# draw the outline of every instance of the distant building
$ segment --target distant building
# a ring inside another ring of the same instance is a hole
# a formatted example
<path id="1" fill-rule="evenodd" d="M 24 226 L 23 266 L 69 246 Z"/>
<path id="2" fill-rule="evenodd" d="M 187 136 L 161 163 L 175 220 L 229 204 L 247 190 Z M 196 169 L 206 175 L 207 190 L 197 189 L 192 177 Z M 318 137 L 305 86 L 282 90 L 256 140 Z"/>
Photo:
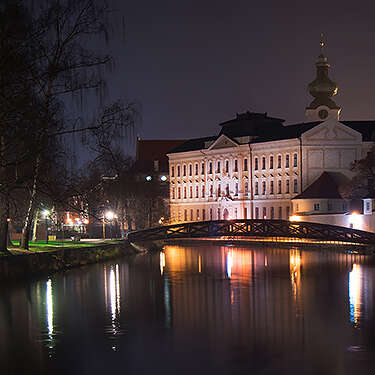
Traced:
<path id="1" fill-rule="evenodd" d="M 285 126 L 282 119 L 270 117 L 265 113 L 256 113 L 248 112 L 236 115 L 234 119 L 220 124 L 221 129 L 217 135 L 211 137 L 192 139 L 177 147 L 169 153 L 170 193 L 170 209 L 172 222 L 245 218 L 288 219 L 292 216 L 302 215 L 312 221 L 323 214 L 330 216 L 325 218 L 325 222 L 337 221 L 340 225 L 353 226 L 349 221 L 350 205 L 340 192 L 340 186 L 345 185 L 353 175 L 350 170 L 351 162 L 363 158 L 375 143 L 375 121 L 339 121 L 341 108 L 331 99 L 337 92 L 337 85 L 328 77 L 329 63 L 322 51 L 316 64 L 316 79 L 307 86 L 314 99 L 306 109 L 306 122 L 293 125 Z M 341 215 L 340 220 L 332 219 L 333 215 Z M 369 197 L 368 207 L 372 206 L 372 201 Z"/>

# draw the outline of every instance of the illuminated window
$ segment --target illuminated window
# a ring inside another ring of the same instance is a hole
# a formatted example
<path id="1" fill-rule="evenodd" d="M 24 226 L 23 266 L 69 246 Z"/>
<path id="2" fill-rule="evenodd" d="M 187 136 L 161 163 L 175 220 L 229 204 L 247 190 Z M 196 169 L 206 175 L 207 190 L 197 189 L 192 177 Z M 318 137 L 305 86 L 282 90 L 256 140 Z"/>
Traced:
<path id="1" fill-rule="evenodd" d="M 262 157 L 262 169 L 265 170 L 266 168 L 266 158 L 264 157 Z"/>
<path id="2" fill-rule="evenodd" d="M 270 194 L 274 194 L 274 181 L 270 181 Z"/>
<path id="3" fill-rule="evenodd" d="M 282 162 L 281 159 L 282 161 L 281 155 L 278 155 L 278 163 L 277 168 L 281 168 L 281 164 Z"/>
<path id="4" fill-rule="evenodd" d="M 238 172 L 238 161 L 236 158 L 234 161 L 234 172 Z"/>
<path id="5" fill-rule="evenodd" d="M 259 187 L 258 182 L 255 182 L 255 195 L 258 195 L 259 193 Z"/>
<path id="6" fill-rule="evenodd" d="M 248 171 L 248 160 L 246 157 L 244 160 L 244 171 Z"/>
<path id="7" fill-rule="evenodd" d="M 286 180 L 286 189 L 285 190 L 286 194 L 289 194 L 290 192 L 290 181 L 288 180 Z"/>
<path id="8" fill-rule="evenodd" d="M 255 158 L 254 163 L 254 170 L 258 170 L 258 158 Z"/>
<path id="9" fill-rule="evenodd" d="M 171 170 L 171 177 L 174 177 L 174 168 L 172 165 Z"/>
<path id="10" fill-rule="evenodd" d="M 266 181 L 263 181 L 262 186 L 262 194 L 265 195 L 266 193 Z"/>
<path id="11" fill-rule="evenodd" d="M 280 179 L 278 182 L 278 194 L 281 194 L 282 192 L 282 182 Z"/>
<path id="12" fill-rule="evenodd" d="M 314 211 L 319 211 L 320 209 L 320 204 L 319 203 L 315 203 L 314 206 Z"/>
<path id="13" fill-rule="evenodd" d="M 259 219 L 259 209 L 257 206 L 255 209 L 255 219 Z"/>
<path id="14" fill-rule="evenodd" d="M 297 157 L 297 153 L 294 153 L 293 158 L 293 167 L 297 167 L 298 160 Z"/>
<path id="15" fill-rule="evenodd" d="M 270 165 L 269 168 L 272 169 L 274 168 L 273 163 L 274 163 L 274 159 L 273 156 L 270 156 L 270 162 L 269 160 Z"/>
<path id="16" fill-rule="evenodd" d="M 288 168 L 289 168 L 290 161 L 290 157 L 288 153 L 285 157 L 285 167 Z"/>

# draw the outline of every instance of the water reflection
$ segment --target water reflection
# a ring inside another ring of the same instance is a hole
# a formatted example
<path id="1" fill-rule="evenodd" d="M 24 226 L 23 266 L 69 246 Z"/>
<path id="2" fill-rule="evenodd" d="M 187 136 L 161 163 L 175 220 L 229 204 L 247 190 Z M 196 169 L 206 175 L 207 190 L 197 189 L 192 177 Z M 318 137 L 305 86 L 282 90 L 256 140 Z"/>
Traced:
<path id="1" fill-rule="evenodd" d="M 52 342 L 53 336 L 53 304 L 52 285 L 52 281 L 53 280 L 49 279 L 46 284 L 46 297 L 47 317 L 47 325 L 49 338 Z"/>
<path id="2" fill-rule="evenodd" d="M 160 272 L 162 276 L 163 274 L 166 263 L 165 262 L 165 254 L 164 252 L 160 252 Z"/>
<path id="3" fill-rule="evenodd" d="M 233 259 L 233 255 L 232 251 L 228 251 L 226 257 L 226 272 L 229 279 L 231 279 L 232 273 Z"/>
<path id="4" fill-rule="evenodd" d="M 291 283 L 293 295 L 295 300 L 297 300 L 297 298 L 300 292 L 301 288 L 301 252 L 298 250 L 290 250 L 289 256 L 290 272 Z"/>

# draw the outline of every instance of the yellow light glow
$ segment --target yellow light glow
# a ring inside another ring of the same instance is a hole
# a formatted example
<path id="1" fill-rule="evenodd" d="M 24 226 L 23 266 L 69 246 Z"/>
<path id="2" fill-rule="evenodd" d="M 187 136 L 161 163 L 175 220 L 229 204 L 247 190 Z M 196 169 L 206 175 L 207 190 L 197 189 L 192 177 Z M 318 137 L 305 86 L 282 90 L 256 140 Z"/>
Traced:
<path id="1" fill-rule="evenodd" d="M 296 221 L 300 221 L 302 220 L 300 216 L 296 215 L 293 215 L 289 217 L 289 221 L 296 222 Z"/>
<path id="2" fill-rule="evenodd" d="M 360 214 L 358 212 L 354 211 L 349 216 L 348 220 L 352 227 L 356 229 L 361 229 L 362 223 L 362 218 Z"/>
<path id="3" fill-rule="evenodd" d="M 165 261 L 165 254 L 164 252 L 160 252 L 160 269 L 161 275 L 163 275 L 166 262 Z"/>
<path id="4" fill-rule="evenodd" d="M 199 255 L 198 258 L 198 272 L 201 273 L 202 269 L 202 264 L 201 255 Z"/>

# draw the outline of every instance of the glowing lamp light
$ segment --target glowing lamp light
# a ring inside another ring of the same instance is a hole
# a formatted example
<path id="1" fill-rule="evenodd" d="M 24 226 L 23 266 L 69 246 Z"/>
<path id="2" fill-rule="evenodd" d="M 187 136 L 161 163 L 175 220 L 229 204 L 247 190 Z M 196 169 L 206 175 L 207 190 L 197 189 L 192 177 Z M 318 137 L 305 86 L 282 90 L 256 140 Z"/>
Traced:
<path id="1" fill-rule="evenodd" d="M 161 217 L 158 222 L 159 222 L 160 225 L 162 225 L 165 219 L 164 217 Z"/>
<path id="2" fill-rule="evenodd" d="M 165 182 L 167 179 L 168 178 L 164 175 L 163 174 L 160 178 L 161 181 Z"/>
<path id="3" fill-rule="evenodd" d="M 42 214 L 44 218 L 47 218 L 49 216 L 50 212 L 50 211 L 46 209 L 47 210 L 43 210 Z"/>
<path id="4" fill-rule="evenodd" d="M 353 225 L 351 226 L 353 227 L 357 227 L 357 228 L 361 226 L 362 222 L 362 220 L 360 214 L 358 212 L 354 211 L 349 216 L 349 224 Z"/>
<path id="5" fill-rule="evenodd" d="M 115 214 L 111 211 L 107 211 L 105 214 L 106 219 L 109 220 L 113 220 L 115 218 Z"/>
<path id="6" fill-rule="evenodd" d="M 301 221 L 301 217 L 297 215 L 293 215 L 289 217 L 289 221 L 294 222 Z"/>
<path id="7" fill-rule="evenodd" d="M 83 220 L 83 222 L 85 225 L 89 224 L 89 218 L 88 220 L 87 218 Z"/>
<path id="8" fill-rule="evenodd" d="M 147 175 L 145 179 L 147 180 L 145 181 L 151 181 L 152 180 L 152 176 L 148 175 L 148 177 Z"/>

